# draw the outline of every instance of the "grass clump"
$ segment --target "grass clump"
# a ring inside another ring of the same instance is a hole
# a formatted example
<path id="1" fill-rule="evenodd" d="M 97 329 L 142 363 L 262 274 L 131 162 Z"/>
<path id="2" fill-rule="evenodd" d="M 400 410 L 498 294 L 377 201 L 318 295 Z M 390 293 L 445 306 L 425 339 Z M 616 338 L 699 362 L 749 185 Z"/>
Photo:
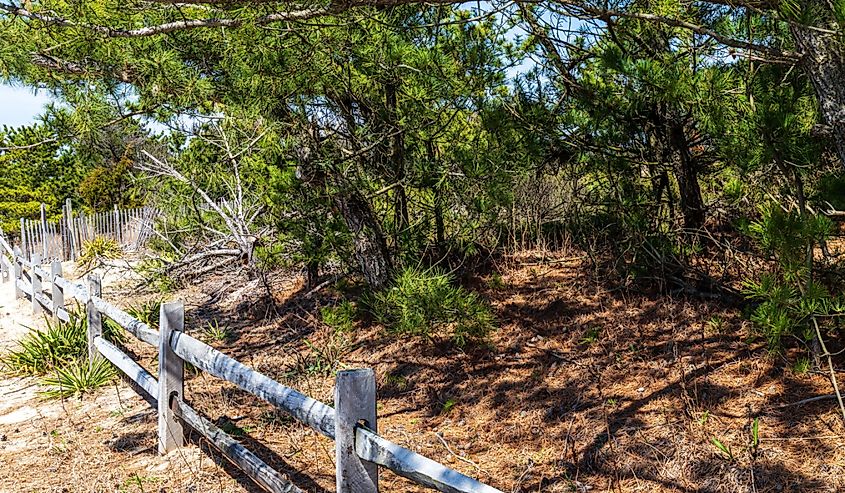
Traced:
<path id="1" fill-rule="evenodd" d="M 54 369 L 84 357 L 87 351 L 86 328 L 87 324 L 84 318 L 72 316 L 69 323 L 54 323 L 48 320 L 46 330 L 36 330 L 30 329 L 17 344 L 17 347 L 0 358 L 4 370 L 15 375 L 42 375 Z"/>
<path id="2" fill-rule="evenodd" d="M 106 259 L 116 259 L 122 257 L 123 251 L 119 244 L 115 240 L 101 236 L 97 236 L 93 239 L 83 243 L 83 248 L 80 256 L 78 260 L 79 265 L 86 268 L 90 268 L 96 263 Z"/>
<path id="3" fill-rule="evenodd" d="M 47 387 L 41 392 L 42 395 L 49 398 L 69 397 L 75 395 L 91 392 L 109 383 L 116 376 L 116 372 L 111 363 L 103 359 L 99 359 L 91 364 L 82 360 L 76 360 L 64 366 L 56 368 L 54 373 L 42 379 L 41 384 Z"/>
<path id="4" fill-rule="evenodd" d="M 224 325 L 221 326 L 217 320 L 214 320 L 207 323 L 206 327 L 203 330 L 203 337 L 208 342 L 220 342 L 228 340 L 232 338 L 233 334 L 230 328 Z"/>
<path id="5" fill-rule="evenodd" d="M 159 330 L 160 309 L 161 309 L 162 300 L 157 299 L 147 301 L 136 306 L 130 306 L 126 311 L 129 315 L 145 324 L 154 330 Z"/>
<path id="6" fill-rule="evenodd" d="M 109 382 L 115 373 L 111 364 L 103 360 L 89 366 L 88 362 L 87 333 L 87 318 L 78 310 L 69 312 L 70 318 L 68 322 L 56 322 L 46 319 L 46 330 L 31 330 L 17 343 L 17 347 L 0 357 L 0 366 L 6 373 L 23 376 L 43 376 L 41 384 L 47 386 L 42 394 L 48 397 L 61 397 L 88 392 Z M 112 342 L 120 343 L 126 340 L 123 329 L 111 320 L 105 319 L 103 326 L 104 337 Z"/>
<path id="7" fill-rule="evenodd" d="M 323 322 L 337 332 L 351 332 L 358 314 L 356 305 L 346 299 L 338 305 L 323 307 L 320 309 Z"/>
<path id="8" fill-rule="evenodd" d="M 367 303 L 375 319 L 386 327 L 388 331 L 395 334 L 431 337 L 437 332 L 446 332 L 457 346 L 462 347 L 471 342 L 483 340 L 496 328 L 495 319 L 488 305 L 476 294 L 454 284 L 451 276 L 433 270 L 405 269 L 396 279 L 392 287 L 371 295 Z"/>

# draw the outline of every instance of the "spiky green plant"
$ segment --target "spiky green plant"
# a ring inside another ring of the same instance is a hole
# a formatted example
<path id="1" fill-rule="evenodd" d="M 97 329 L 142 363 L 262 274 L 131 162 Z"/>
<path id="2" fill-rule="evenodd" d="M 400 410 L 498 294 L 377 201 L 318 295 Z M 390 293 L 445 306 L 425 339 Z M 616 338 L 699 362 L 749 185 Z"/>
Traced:
<path id="1" fill-rule="evenodd" d="M 796 211 L 785 211 L 775 203 L 760 208 L 761 219 L 748 226 L 748 234 L 757 241 L 762 249 L 775 260 L 771 270 L 760 275 L 758 279 L 744 281 L 743 289 L 745 296 L 757 304 L 749 317 L 759 333 L 765 337 L 771 350 L 779 350 L 784 336 L 795 336 L 808 341 L 813 338 L 810 322 L 816 317 L 824 317 L 845 312 L 845 298 L 835 295 L 813 275 L 813 246 L 822 243 L 829 235 L 832 227 L 829 219 L 820 215 L 802 215 Z"/>
<path id="2" fill-rule="evenodd" d="M 146 324 L 154 330 L 159 330 L 159 325 L 160 311 L 162 300 L 158 299 L 154 299 L 140 304 L 136 306 L 131 306 L 126 310 L 128 314 Z"/>
<path id="3" fill-rule="evenodd" d="M 116 372 L 111 363 L 103 359 L 98 359 L 90 365 L 88 361 L 76 360 L 64 366 L 57 367 L 46 377 L 39 382 L 47 388 L 39 392 L 44 396 L 50 398 L 68 397 L 79 394 L 89 393 L 109 383 L 116 376 Z"/>
<path id="4" fill-rule="evenodd" d="M 18 375 L 37 375 L 44 374 L 57 367 L 84 356 L 87 349 L 86 342 L 86 326 L 84 318 L 72 316 L 69 323 L 54 323 L 48 319 L 46 331 L 30 329 L 17 343 L 17 347 L 0 358 L 2 365 L 7 372 Z"/>
<path id="5" fill-rule="evenodd" d="M 86 268 L 90 268 L 96 263 L 105 259 L 114 259 L 121 258 L 123 254 L 123 250 L 115 240 L 101 236 L 96 236 L 94 239 L 84 242 L 82 251 L 77 264 Z"/>
<path id="6" fill-rule="evenodd" d="M 30 329 L 17 343 L 17 347 L 0 357 L 0 367 L 7 372 L 16 375 L 42 375 L 76 360 L 84 359 L 87 354 L 87 319 L 78 308 L 69 312 L 69 322 L 55 322 L 45 318 L 46 330 Z M 103 329 L 104 337 L 112 342 L 121 343 L 125 341 L 125 332 L 121 327 L 112 321 L 105 319 Z"/>
<path id="7" fill-rule="evenodd" d="M 357 315 L 357 309 L 355 305 L 348 300 L 344 300 L 340 304 L 333 306 L 326 306 L 321 308 L 321 313 L 323 322 L 337 332 L 352 332 Z"/>
<path id="8" fill-rule="evenodd" d="M 230 328 L 224 325 L 222 327 L 216 319 L 207 323 L 207 325 L 203 330 L 203 336 L 206 341 L 211 341 L 218 342 L 225 341 L 231 338 L 233 334 Z"/>

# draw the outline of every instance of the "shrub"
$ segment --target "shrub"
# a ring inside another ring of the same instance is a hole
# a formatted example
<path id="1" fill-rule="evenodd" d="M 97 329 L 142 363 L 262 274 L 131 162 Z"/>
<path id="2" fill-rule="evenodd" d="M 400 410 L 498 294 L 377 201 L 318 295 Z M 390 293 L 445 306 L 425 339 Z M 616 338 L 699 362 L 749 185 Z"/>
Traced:
<path id="1" fill-rule="evenodd" d="M 357 315 L 357 308 L 352 302 L 345 300 L 338 305 L 334 306 L 326 306 L 321 309 L 322 321 L 337 332 L 351 332 Z"/>
<path id="2" fill-rule="evenodd" d="M 771 350 L 780 350 L 783 337 L 793 335 L 807 342 L 815 337 L 812 321 L 819 317 L 822 323 L 845 312 L 845 298 L 833 295 L 828 288 L 813 277 L 812 260 L 813 247 L 827 238 L 831 229 L 830 219 L 815 215 L 803 216 L 796 211 L 783 211 L 778 204 L 768 204 L 760 209 L 760 220 L 749 223 L 747 232 L 775 261 L 770 272 L 761 274 L 758 280 L 746 280 L 743 285 L 745 296 L 756 303 L 750 318 L 761 335 L 765 336 Z"/>
<path id="3" fill-rule="evenodd" d="M 56 368 L 54 374 L 42 379 L 41 384 L 48 387 L 40 393 L 49 398 L 67 397 L 92 391 L 107 384 L 116 376 L 116 372 L 111 363 L 103 359 L 99 359 L 90 365 L 87 361 L 76 360 L 64 366 Z"/>
<path id="4" fill-rule="evenodd" d="M 85 356 L 87 349 L 85 318 L 81 317 L 71 317 L 71 321 L 67 323 L 53 323 L 48 320 L 46 331 L 31 330 L 17 343 L 18 347 L 2 357 L 2 364 L 7 371 L 20 375 L 39 375 L 44 374 L 58 367 Z"/>
<path id="5" fill-rule="evenodd" d="M 77 264 L 86 268 L 90 268 L 97 262 L 106 259 L 116 259 L 122 257 L 123 251 L 120 246 L 115 240 L 107 238 L 101 236 L 97 236 L 91 241 L 84 242 L 82 251 Z"/>
<path id="6" fill-rule="evenodd" d="M 233 334 L 230 328 L 226 326 L 221 326 L 217 320 L 209 322 L 203 330 L 203 336 L 206 342 L 219 342 L 228 340 L 232 338 Z"/>
<path id="7" fill-rule="evenodd" d="M 136 268 L 137 272 L 146 279 L 148 285 L 156 291 L 162 294 L 166 294 L 174 291 L 178 286 L 177 280 L 167 274 L 164 260 L 157 258 L 155 259 L 143 259 Z"/>
<path id="8" fill-rule="evenodd" d="M 495 320 L 490 309 L 477 294 L 455 285 L 449 275 L 430 270 L 406 269 L 396 279 L 393 286 L 370 296 L 367 303 L 375 319 L 386 327 L 388 331 L 396 334 L 419 335 L 427 337 L 438 331 L 447 331 L 455 344 L 462 348 L 469 342 L 484 339 L 495 327 Z"/>
<path id="9" fill-rule="evenodd" d="M 47 330 L 31 330 L 17 343 L 17 347 L 0 358 L 0 364 L 6 372 L 18 375 L 43 375 L 57 368 L 65 366 L 87 357 L 87 318 L 78 310 L 69 312 L 70 321 L 55 323 L 46 318 Z M 109 319 L 104 319 L 103 330 L 106 339 L 116 343 L 125 342 L 124 329 Z"/>
<path id="10" fill-rule="evenodd" d="M 129 315 L 147 325 L 154 330 L 158 330 L 159 326 L 160 312 L 162 301 L 159 299 L 145 302 L 137 306 L 131 306 L 126 310 Z"/>

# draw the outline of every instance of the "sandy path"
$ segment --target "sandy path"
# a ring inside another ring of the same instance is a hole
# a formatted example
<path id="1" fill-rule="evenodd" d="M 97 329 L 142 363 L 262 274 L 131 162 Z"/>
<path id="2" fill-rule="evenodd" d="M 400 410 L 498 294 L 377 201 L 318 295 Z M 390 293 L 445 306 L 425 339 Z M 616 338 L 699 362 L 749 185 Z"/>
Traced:
<path id="1" fill-rule="evenodd" d="M 0 350 L 6 350 L 15 343 L 27 330 L 26 326 L 32 326 L 36 323 L 31 314 L 31 303 L 24 299 L 15 299 L 13 286 L 11 282 L 0 283 Z"/>
<path id="2" fill-rule="evenodd" d="M 138 492 L 160 491 L 175 492 L 213 491 L 237 493 L 248 491 L 221 468 L 219 463 L 195 446 L 188 445 L 163 458 L 157 454 L 156 412 L 122 380 L 92 395 L 64 400 L 45 400 L 38 394 L 39 388 L 37 378 L 0 378 L 0 493 L 39 492 Z M 41 315 L 33 316 L 30 302 L 25 299 L 15 300 L 12 283 L 2 283 L 0 287 L 0 352 L 8 351 L 31 328 L 43 328 L 45 323 Z M 104 291 L 120 282 L 120 276 L 104 275 Z M 72 265 L 67 265 L 65 272 L 72 272 Z"/>

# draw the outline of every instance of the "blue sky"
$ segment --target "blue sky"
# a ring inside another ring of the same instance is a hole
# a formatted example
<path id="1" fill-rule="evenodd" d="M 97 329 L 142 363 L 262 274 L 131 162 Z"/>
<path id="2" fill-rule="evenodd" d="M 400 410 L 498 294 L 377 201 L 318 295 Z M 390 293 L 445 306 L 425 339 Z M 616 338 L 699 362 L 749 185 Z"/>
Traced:
<path id="1" fill-rule="evenodd" d="M 33 89 L 27 87 L 15 86 L 0 84 L 0 128 L 4 125 L 15 126 L 25 125 L 33 122 L 36 116 L 44 112 L 44 107 L 51 99 L 46 91 L 42 90 L 36 93 Z"/>

